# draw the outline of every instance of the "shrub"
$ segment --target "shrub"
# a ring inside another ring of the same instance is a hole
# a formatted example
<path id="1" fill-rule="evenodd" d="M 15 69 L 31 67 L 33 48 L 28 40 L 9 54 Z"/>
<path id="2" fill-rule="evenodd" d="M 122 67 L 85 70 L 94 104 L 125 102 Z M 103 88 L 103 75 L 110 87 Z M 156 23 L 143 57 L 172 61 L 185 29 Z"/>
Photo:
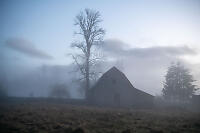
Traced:
<path id="1" fill-rule="evenodd" d="M 70 95 L 67 85 L 63 84 L 55 84 L 52 88 L 50 92 L 50 96 L 49 94 L 50 97 L 61 98 L 69 98 L 70 96 Z"/>

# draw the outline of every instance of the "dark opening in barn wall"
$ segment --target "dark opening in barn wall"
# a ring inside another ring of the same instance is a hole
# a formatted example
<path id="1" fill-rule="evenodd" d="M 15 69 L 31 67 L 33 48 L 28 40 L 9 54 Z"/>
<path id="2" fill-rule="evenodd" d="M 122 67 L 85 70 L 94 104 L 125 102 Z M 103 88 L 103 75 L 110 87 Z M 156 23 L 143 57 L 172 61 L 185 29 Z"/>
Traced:
<path id="1" fill-rule="evenodd" d="M 112 79 L 112 83 L 115 84 L 116 84 L 116 79 Z"/>
<path id="2" fill-rule="evenodd" d="M 114 93 L 114 95 L 113 102 L 115 106 L 120 106 L 120 94 L 118 93 Z"/>

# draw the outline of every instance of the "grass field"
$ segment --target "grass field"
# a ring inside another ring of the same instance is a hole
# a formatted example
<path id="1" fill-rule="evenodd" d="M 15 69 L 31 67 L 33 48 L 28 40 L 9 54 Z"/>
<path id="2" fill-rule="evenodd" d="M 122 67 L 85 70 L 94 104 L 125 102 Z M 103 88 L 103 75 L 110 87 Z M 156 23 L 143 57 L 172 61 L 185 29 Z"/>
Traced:
<path id="1" fill-rule="evenodd" d="M 200 133 L 200 113 L 196 113 L 187 111 L 174 110 L 162 109 L 155 109 L 143 110 L 111 108 L 94 107 L 78 104 L 71 104 L 63 102 L 54 102 L 46 100 L 27 100 L 27 101 L 15 99 L 14 102 L 7 102 L 5 101 L 0 103 L 0 132 L 3 133 L 11 132 L 16 133 L 39 133 L 37 132 L 44 133 L 84 133 L 82 132 L 89 133 Z"/>

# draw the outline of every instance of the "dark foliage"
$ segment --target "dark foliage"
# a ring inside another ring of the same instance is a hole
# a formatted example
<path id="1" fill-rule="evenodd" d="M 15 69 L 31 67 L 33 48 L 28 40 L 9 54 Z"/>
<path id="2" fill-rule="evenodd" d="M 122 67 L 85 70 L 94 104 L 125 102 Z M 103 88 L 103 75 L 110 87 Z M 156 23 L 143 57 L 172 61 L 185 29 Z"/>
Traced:
<path id="1" fill-rule="evenodd" d="M 180 103 L 185 103 L 189 102 L 190 99 L 197 89 L 195 85 L 192 83 L 196 80 L 194 80 L 192 75 L 191 75 L 189 70 L 187 69 L 182 65 L 178 62 L 175 64 L 176 63 L 172 63 L 170 67 L 168 69 L 167 73 L 165 77 L 164 87 L 162 91 L 165 99 L 171 102 Z"/>

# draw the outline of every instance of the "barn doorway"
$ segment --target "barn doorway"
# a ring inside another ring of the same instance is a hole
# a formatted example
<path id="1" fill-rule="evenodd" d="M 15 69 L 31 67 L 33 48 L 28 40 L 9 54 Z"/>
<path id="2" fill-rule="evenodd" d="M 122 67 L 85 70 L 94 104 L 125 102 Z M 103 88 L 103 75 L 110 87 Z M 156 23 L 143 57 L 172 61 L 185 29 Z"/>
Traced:
<path id="1" fill-rule="evenodd" d="M 113 99 L 115 107 L 116 106 L 120 106 L 120 94 L 119 93 L 115 93 L 114 95 L 114 99 Z"/>

